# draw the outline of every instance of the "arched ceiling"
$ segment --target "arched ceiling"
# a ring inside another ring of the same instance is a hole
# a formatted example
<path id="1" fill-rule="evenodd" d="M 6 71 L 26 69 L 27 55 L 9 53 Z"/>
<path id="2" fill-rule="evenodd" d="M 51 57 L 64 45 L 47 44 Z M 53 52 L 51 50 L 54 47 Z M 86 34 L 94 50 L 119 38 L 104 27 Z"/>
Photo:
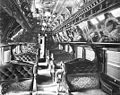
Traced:
<path id="1" fill-rule="evenodd" d="M 35 27 L 37 26 L 38 29 L 37 29 L 39 32 L 41 28 L 38 28 L 39 27 L 44 23 L 46 23 L 47 27 L 50 27 L 51 30 L 53 30 L 58 26 L 64 21 L 67 19 L 73 14 L 78 11 L 83 4 L 84 1 L 87 1 L 85 0 L 0 0 L 0 8 L 2 8 L 2 12 L 1 10 L 0 15 L 2 15 L 6 14 L 8 16 L 3 16 L 2 19 L 4 20 L 3 25 L 4 23 L 3 28 L 5 28 L 1 31 L 5 32 L 3 34 L 3 39 L 7 40 L 5 39 L 9 38 L 8 36 L 10 36 L 11 37 L 20 30 L 20 27 L 17 31 L 17 29 L 14 31 L 15 28 L 20 25 L 21 27 L 22 28 L 26 30 L 32 30 L 32 29 L 36 30 L 36 28 Z M 7 20 L 10 18 L 12 20 Z M 3 19 L 7 19 L 6 21 Z M 12 21 L 13 19 L 14 21 L 14 22 Z M 5 26 L 7 25 L 8 27 Z M 1 25 L 0 27 L 2 27 Z M 7 36 L 5 35 L 9 35 Z M 88 1 L 90 0 L 87 0 Z"/>
<path id="2" fill-rule="evenodd" d="M 40 12 L 40 14 L 44 15 L 46 11 L 47 13 L 47 10 L 50 14 L 49 15 L 52 19 L 52 23 L 50 23 L 51 27 L 53 23 L 54 25 L 54 21 L 55 23 L 59 18 L 60 20 L 60 24 L 62 20 L 63 21 L 60 16 L 62 15 L 60 14 L 64 14 L 65 15 L 65 19 L 64 20 L 65 20 L 71 16 L 73 14 L 79 10 L 77 9 L 81 9 L 80 8 L 83 4 L 84 0 L 32 0 L 32 4 L 31 9 L 32 7 L 31 11 L 32 10 L 34 14 L 35 12 L 35 8 L 37 8 Z"/>

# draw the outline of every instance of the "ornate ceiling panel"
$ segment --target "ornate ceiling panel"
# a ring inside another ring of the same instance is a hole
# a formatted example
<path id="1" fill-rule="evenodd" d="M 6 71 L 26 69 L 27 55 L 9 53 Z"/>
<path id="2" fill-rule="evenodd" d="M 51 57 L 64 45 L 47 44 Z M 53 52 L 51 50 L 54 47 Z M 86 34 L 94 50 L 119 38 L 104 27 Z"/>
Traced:
<path id="1" fill-rule="evenodd" d="M 31 8 L 34 14 L 35 12 L 36 14 L 35 9 L 36 7 L 39 11 L 39 14 L 42 14 L 43 16 L 47 16 L 45 15 L 47 11 L 48 13 L 49 11 L 49 13 L 48 17 L 49 15 L 52 19 L 52 20 L 51 27 L 53 23 L 54 25 L 54 21 L 55 22 L 59 19 L 60 19 L 60 21 L 63 21 L 63 19 L 61 20 L 61 18 L 59 18 L 61 15 L 62 14 L 66 15 L 65 16 L 64 20 L 68 18 L 73 14 L 79 10 L 77 9 L 80 9 L 83 4 L 84 0 L 32 0 L 32 6 Z M 88 1 L 90 0 L 85 0 Z"/>

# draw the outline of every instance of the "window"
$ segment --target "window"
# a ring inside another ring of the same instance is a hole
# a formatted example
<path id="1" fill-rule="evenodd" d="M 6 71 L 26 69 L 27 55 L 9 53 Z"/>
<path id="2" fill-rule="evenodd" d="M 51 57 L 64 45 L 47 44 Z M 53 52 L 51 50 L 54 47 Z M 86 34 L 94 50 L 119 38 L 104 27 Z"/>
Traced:
<path id="1" fill-rule="evenodd" d="M 107 68 L 106 67 L 107 70 L 107 75 L 108 75 L 113 78 L 120 81 L 120 52 L 114 51 L 109 51 L 111 50 L 107 51 L 107 66 L 106 64 Z"/>
<path id="2" fill-rule="evenodd" d="M 73 50 L 71 46 L 69 44 L 69 51 L 67 52 L 72 53 L 73 51 Z"/>
<path id="3" fill-rule="evenodd" d="M 0 47 L 0 65 L 5 65 L 5 63 L 10 61 L 11 59 L 11 54 L 10 47 L 8 46 L 4 46 L 6 47 Z"/>
<path id="4" fill-rule="evenodd" d="M 4 59 L 4 63 L 9 62 L 11 60 L 11 56 L 10 47 L 4 47 L 4 55 L 3 53 Z"/>
<path id="5" fill-rule="evenodd" d="M 63 46 L 59 44 L 59 49 L 62 50 L 63 50 Z"/>
<path id="6" fill-rule="evenodd" d="M 83 47 L 77 47 L 77 58 L 82 58 L 82 55 Z"/>
<path id="7" fill-rule="evenodd" d="M 0 65 L 2 65 L 2 59 L 3 61 L 2 54 L 2 47 L 0 47 Z"/>
<path id="8" fill-rule="evenodd" d="M 85 48 L 86 52 L 86 59 L 87 59 L 91 61 L 93 61 L 95 58 L 95 52 L 91 49 L 93 48 Z"/>
<path id="9" fill-rule="evenodd" d="M 111 12 L 114 17 L 120 17 L 120 8 L 118 8 L 111 11 Z"/>
<path id="10" fill-rule="evenodd" d="M 89 47 L 78 46 L 77 49 L 77 53 L 76 51 L 77 58 L 81 58 L 85 57 L 85 59 L 92 61 L 95 59 L 95 52 L 91 49 L 93 48 Z M 85 48 L 85 51 L 82 49 Z M 84 55 L 83 56 L 83 54 L 84 54 Z"/>
<path id="11" fill-rule="evenodd" d="M 65 45 L 65 51 L 68 52 L 68 45 Z"/>

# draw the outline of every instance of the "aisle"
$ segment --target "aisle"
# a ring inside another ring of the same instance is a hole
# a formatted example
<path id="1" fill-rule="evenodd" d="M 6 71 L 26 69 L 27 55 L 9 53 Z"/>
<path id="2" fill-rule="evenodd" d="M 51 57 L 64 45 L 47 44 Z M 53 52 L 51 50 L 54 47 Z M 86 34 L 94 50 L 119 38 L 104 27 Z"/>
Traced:
<path id="1" fill-rule="evenodd" d="M 38 76 L 36 80 L 37 80 L 37 85 L 38 93 L 41 95 L 56 95 L 57 93 L 57 83 L 53 82 L 52 78 L 50 74 L 50 70 L 48 69 L 43 69 L 38 71 Z"/>

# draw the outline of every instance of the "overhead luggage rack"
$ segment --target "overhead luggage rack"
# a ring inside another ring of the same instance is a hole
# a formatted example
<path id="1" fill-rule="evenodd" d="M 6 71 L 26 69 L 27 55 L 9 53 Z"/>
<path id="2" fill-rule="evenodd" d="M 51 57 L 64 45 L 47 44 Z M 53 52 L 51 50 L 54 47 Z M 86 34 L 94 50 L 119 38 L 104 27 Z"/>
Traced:
<path id="1" fill-rule="evenodd" d="M 53 34 L 54 34 L 58 33 L 64 29 L 62 28 L 69 28 L 72 26 L 70 25 L 75 25 L 90 18 L 95 17 L 95 16 L 105 12 L 109 10 L 111 10 L 119 6 L 120 2 L 119 0 L 89 0 L 91 1 L 82 6 L 80 10 L 74 14 L 68 19 L 65 21 L 55 29 L 54 30 Z"/>

